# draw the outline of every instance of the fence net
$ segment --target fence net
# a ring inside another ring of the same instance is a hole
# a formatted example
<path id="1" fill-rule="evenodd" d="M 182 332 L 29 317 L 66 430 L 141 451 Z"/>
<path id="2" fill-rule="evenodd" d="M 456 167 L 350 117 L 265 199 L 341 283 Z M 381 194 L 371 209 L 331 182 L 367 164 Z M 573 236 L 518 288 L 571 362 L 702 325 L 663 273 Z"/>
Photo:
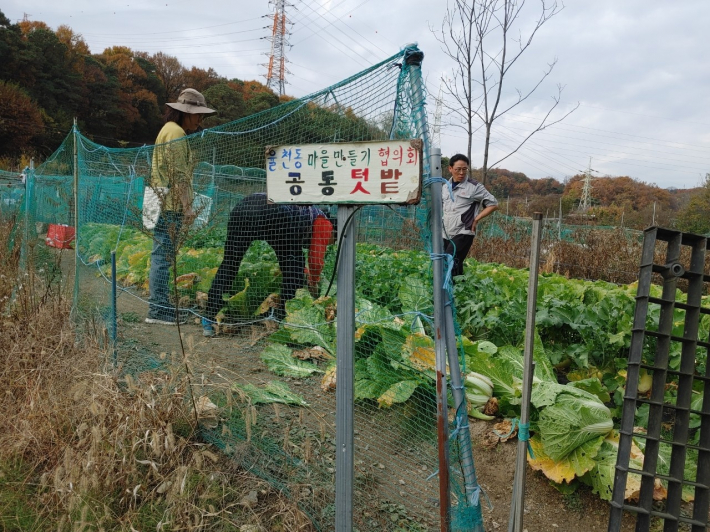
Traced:
<path id="1" fill-rule="evenodd" d="M 128 149 L 107 148 L 74 130 L 50 158 L 28 174 L 26 187 L 1 192 L 3 204 L 11 202 L 31 242 L 35 236 L 61 251 L 63 267 L 74 271 L 74 313 L 83 327 L 105 326 L 106 343 L 122 371 L 136 375 L 159 367 L 176 353 L 184 353 L 199 408 L 216 405 L 224 415 L 219 425 L 203 424 L 202 437 L 297 501 L 319 530 L 333 530 L 335 514 L 335 367 L 337 308 L 335 206 L 302 207 L 267 204 L 265 193 L 265 147 L 274 146 L 423 138 L 425 126 L 423 92 L 416 94 L 411 67 L 404 58 L 410 47 L 377 65 L 324 90 L 234 122 L 197 132 L 169 143 Z M 355 525 L 358 530 L 432 530 L 439 525 L 438 492 L 431 251 L 428 223 L 428 193 L 425 189 L 419 206 L 364 206 L 357 211 L 355 382 Z M 116 294 L 112 293 L 112 258 L 115 258 Z"/>
<path id="2" fill-rule="evenodd" d="M 19 174 L 0 170 L 0 222 L 13 220 L 21 210 L 24 199 L 24 183 L 22 182 Z"/>
<path id="3" fill-rule="evenodd" d="M 424 161 L 428 162 L 423 103 L 404 50 L 380 64 L 324 90 L 238 121 L 198 132 L 168 144 L 119 150 L 98 145 L 75 129 L 51 157 L 21 180 L 17 174 L 0 172 L 0 219 L 15 220 L 9 243 L 22 242 L 23 264 L 55 279 L 56 260 L 74 284 L 73 312 L 80 328 L 103 336 L 117 372 L 140 379 L 143 372 L 174 369 L 176 360 L 189 379 L 195 413 L 201 418 L 201 437 L 298 503 L 318 530 L 335 529 L 335 419 L 337 300 L 336 265 L 338 249 L 335 205 L 307 207 L 269 205 L 265 198 L 266 147 L 424 138 Z M 425 165 L 422 202 L 416 206 L 362 206 L 356 213 L 355 457 L 354 518 L 356 530 L 439 530 L 440 510 L 436 423 L 434 315 L 429 173 Z M 626 229 L 592 230 L 547 219 L 543 229 L 540 289 L 535 353 L 544 345 L 544 357 L 535 363 L 545 378 L 552 378 L 551 363 L 569 363 L 570 383 L 602 375 L 612 397 L 619 397 L 631 331 L 634 287 L 565 279 L 600 279 L 625 284 L 637 281 L 640 233 Z M 526 319 L 527 273 L 497 263 L 523 269 L 529 267 L 531 222 L 495 213 L 478 232 L 463 282 L 455 284 L 455 326 L 464 332 L 447 351 L 459 353 L 469 405 L 484 406 L 496 380 L 503 416 L 513 417 L 522 375 L 522 342 Z M 466 413 L 450 408 L 451 529 L 481 531 L 481 501 L 488 500 L 472 482 L 471 446 L 458 437 L 467 432 Z M 587 477 L 602 496 L 609 477 L 598 464 Z M 155 179 L 161 159 L 166 165 L 164 182 Z M 704 375 L 707 352 L 696 354 Z M 538 455 L 543 449 L 540 436 L 531 441 Z M 116 294 L 112 293 L 112 258 L 115 262 Z M 700 322 L 706 338 L 707 319 Z M 473 375 L 472 367 L 489 375 Z"/>

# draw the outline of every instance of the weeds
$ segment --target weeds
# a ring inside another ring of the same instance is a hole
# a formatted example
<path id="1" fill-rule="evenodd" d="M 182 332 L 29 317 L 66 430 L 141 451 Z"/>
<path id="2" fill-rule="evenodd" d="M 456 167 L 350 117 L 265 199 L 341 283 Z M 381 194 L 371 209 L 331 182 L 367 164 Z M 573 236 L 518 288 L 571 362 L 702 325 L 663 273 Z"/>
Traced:
<path id="1" fill-rule="evenodd" d="M 61 254 L 37 244 L 28 257 L 28 269 L 21 271 L 18 253 L 8 253 L 8 233 L 3 226 L 0 236 L 0 311 L 4 316 L 0 321 L 0 424 L 0 527 L 4 530 L 238 530 L 244 525 L 253 525 L 252 530 L 311 530 L 311 525 L 303 513 L 264 482 L 239 469 L 234 463 L 197 438 L 200 420 L 195 413 L 185 372 L 190 370 L 186 356 L 164 356 L 162 370 L 130 375 L 114 371 L 101 347 L 102 321 L 84 329 L 80 340 L 70 317 L 71 305 L 62 290 L 72 281 L 62 278 Z"/>

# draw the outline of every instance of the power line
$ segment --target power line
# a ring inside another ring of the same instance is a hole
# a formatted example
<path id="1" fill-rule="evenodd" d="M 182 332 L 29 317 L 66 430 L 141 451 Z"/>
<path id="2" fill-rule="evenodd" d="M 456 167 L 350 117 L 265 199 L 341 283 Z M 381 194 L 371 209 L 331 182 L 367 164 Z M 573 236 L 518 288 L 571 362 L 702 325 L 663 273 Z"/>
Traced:
<path id="1" fill-rule="evenodd" d="M 192 41 L 197 40 L 210 39 L 214 38 L 253 32 L 263 32 L 263 27 L 262 27 L 225 33 L 188 37 L 181 36 L 178 42 Z M 133 46 L 145 43 L 149 44 L 170 43 L 174 43 L 176 42 L 175 38 L 170 38 L 168 39 L 155 39 L 145 40 L 129 41 Z M 98 40 L 94 39 L 92 42 L 101 44 L 105 42 L 102 40 Z M 231 43 L 235 41 L 226 41 L 226 44 Z M 194 46 L 194 43 L 186 46 L 189 47 Z M 248 40 L 257 40 L 261 38 L 257 37 L 258 38 Z M 209 43 L 212 44 L 222 44 L 218 42 L 216 43 Z M 113 41 L 104 41 L 107 42 L 115 42 Z M 245 42 L 243 41 L 237 41 L 235 42 Z"/>
<path id="2" fill-rule="evenodd" d="M 652 137 L 648 137 L 615 131 L 596 128 L 592 128 L 587 126 L 581 126 L 567 122 L 555 125 L 555 128 L 564 129 L 581 129 L 595 131 L 628 137 L 638 138 L 645 140 L 652 140 L 664 143 L 670 143 L 677 145 L 678 149 L 690 149 L 697 148 L 707 150 L 708 146 L 690 144 L 673 141 L 668 141 L 664 139 L 659 139 Z M 510 114 L 505 116 L 525 118 L 533 120 L 536 120 L 536 117 L 521 115 Z"/>
<path id="3" fill-rule="evenodd" d="M 195 28 L 190 28 L 160 32 L 151 32 L 152 35 L 159 35 L 181 33 L 188 31 L 195 31 L 236 24 L 240 24 L 254 20 L 258 20 L 263 17 L 255 17 L 253 18 L 246 19 L 236 22 L 232 22 Z M 136 35 L 145 36 L 145 33 L 119 33 L 115 34 L 107 33 L 96 34 L 90 33 L 83 33 L 80 35 L 85 36 L 90 35 L 103 37 L 104 36 L 108 37 L 115 36 L 129 36 Z"/>
<path id="4" fill-rule="evenodd" d="M 656 148 L 647 148 L 640 146 L 626 145 L 631 149 L 647 151 L 650 151 L 655 154 L 660 153 L 664 153 L 670 155 L 676 155 L 674 152 L 664 152 L 660 151 Z M 571 137 L 568 135 L 563 135 L 557 134 L 551 131 L 545 131 L 544 136 L 570 138 L 580 140 L 587 140 L 583 137 Z M 673 146 L 669 146 L 667 142 L 659 139 L 660 144 L 652 143 L 645 143 L 652 146 L 656 145 L 666 148 L 674 148 Z M 604 140 L 617 138 L 619 140 L 624 140 L 617 137 L 610 137 L 607 135 L 601 135 L 592 133 L 591 136 L 603 138 Z M 588 142 L 618 146 L 618 144 L 608 142 L 593 140 L 589 140 Z M 690 156 L 698 159 L 710 161 L 710 157 L 687 154 Z M 570 124 L 568 124 L 567 130 L 574 130 L 575 126 Z M 691 151 L 690 148 L 681 148 L 685 151 Z M 631 140 L 632 143 L 639 143 L 640 141 Z M 522 129 L 510 126 L 513 129 Z M 707 146 L 702 149 L 707 150 Z M 522 120 L 514 120 L 520 122 Z"/>

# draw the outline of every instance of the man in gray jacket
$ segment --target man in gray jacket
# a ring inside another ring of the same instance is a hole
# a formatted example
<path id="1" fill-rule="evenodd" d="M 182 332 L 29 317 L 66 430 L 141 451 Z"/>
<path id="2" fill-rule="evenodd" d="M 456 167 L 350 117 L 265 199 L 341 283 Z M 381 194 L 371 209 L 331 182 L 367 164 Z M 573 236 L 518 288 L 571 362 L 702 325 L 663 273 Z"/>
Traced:
<path id="1" fill-rule="evenodd" d="M 463 275 L 463 263 L 472 245 L 475 236 L 478 222 L 498 209 L 498 203 L 495 197 L 481 184 L 468 176 L 469 166 L 469 160 L 465 155 L 457 154 L 449 160 L 449 171 L 452 176 L 448 184 L 442 188 L 444 243 L 445 253 L 454 256 L 453 276 Z"/>

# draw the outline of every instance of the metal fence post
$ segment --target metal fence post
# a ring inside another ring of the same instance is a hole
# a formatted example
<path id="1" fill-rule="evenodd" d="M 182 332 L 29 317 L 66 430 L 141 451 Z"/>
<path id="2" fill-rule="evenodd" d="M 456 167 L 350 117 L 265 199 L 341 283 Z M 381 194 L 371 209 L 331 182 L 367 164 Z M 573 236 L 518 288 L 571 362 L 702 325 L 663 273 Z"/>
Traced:
<path id="1" fill-rule="evenodd" d="M 446 322 L 444 304 L 443 280 L 444 280 L 442 259 L 443 253 L 442 218 L 442 183 L 433 181 L 430 186 L 431 206 L 432 255 L 440 258 L 433 261 L 433 284 L 435 343 L 436 381 L 437 397 L 437 425 L 439 460 L 440 513 L 441 531 L 445 532 L 449 530 L 450 518 L 449 513 L 450 503 L 448 424 L 447 385 Z M 441 149 L 433 148 L 430 160 L 432 175 L 441 176 Z"/>
<path id="2" fill-rule="evenodd" d="M 456 423 L 460 460 L 464 481 L 464 488 L 468 503 L 473 509 L 472 521 L 469 531 L 474 532 L 484 532 L 479 493 L 480 491 L 475 471 L 469 426 L 468 421 L 467 401 L 464 390 L 458 356 L 453 316 L 453 303 L 447 291 L 442 288 L 443 299 L 446 303 L 444 309 L 446 330 L 445 330 L 452 394 L 455 410 Z"/>
<path id="3" fill-rule="evenodd" d="M 443 290 L 437 289 L 443 286 L 443 269 L 442 204 L 441 183 L 432 181 L 429 186 L 430 195 L 431 229 L 433 266 L 434 300 L 434 313 L 437 402 L 437 425 L 439 460 L 439 487 L 440 531 L 448 532 L 450 521 L 449 511 L 450 507 L 449 462 L 446 353 Z M 410 46 L 405 53 L 405 61 L 411 70 L 412 105 L 417 115 L 417 122 L 424 146 L 424 160 L 429 162 L 429 177 L 441 177 L 441 149 L 431 147 L 428 131 L 428 123 L 425 108 L 425 94 L 421 72 L 421 65 L 424 54 L 414 46 Z"/>
<path id="4" fill-rule="evenodd" d="M 524 358 L 522 392 L 521 413 L 519 425 L 517 452 L 509 526 L 509 532 L 523 532 L 523 522 L 525 490 L 526 460 L 528 449 L 528 430 L 530 401 L 534 371 L 534 360 L 533 356 L 535 332 L 536 302 L 537 298 L 540 246 L 542 230 L 542 213 L 535 212 L 533 218 L 528 292 L 526 326 L 524 341 Z"/>
<path id="5" fill-rule="evenodd" d="M 113 354 L 113 362 L 114 368 L 117 364 L 117 283 L 116 260 L 116 253 L 114 249 L 111 253 L 111 289 L 112 287 L 111 296 L 111 346 Z"/>
<path id="6" fill-rule="evenodd" d="M 353 522 L 354 449 L 354 367 L 355 293 L 356 219 L 350 215 L 355 212 L 356 207 L 341 204 L 338 208 L 338 225 L 344 233 L 342 238 L 337 277 L 337 306 L 338 312 L 336 373 L 337 377 L 336 396 L 336 504 L 335 529 L 339 532 L 352 532 Z"/>
<path id="7" fill-rule="evenodd" d="M 73 222 L 75 234 L 74 239 L 74 246 L 75 250 L 74 257 L 75 261 L 74 274 L 73 312 L 76 313 L 78 309 L 79 279 L 79 266 L 80 262 L 79 253 L 79 174 L 78 151 L 78 138 L 77 119 L 74 117 L 73 131 L 73 202 Z"/>

